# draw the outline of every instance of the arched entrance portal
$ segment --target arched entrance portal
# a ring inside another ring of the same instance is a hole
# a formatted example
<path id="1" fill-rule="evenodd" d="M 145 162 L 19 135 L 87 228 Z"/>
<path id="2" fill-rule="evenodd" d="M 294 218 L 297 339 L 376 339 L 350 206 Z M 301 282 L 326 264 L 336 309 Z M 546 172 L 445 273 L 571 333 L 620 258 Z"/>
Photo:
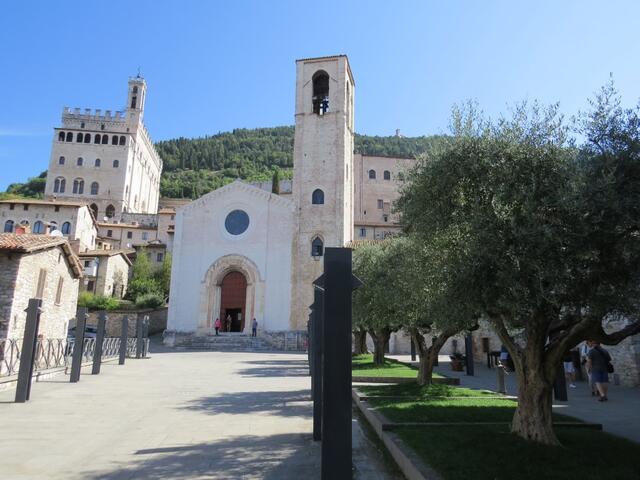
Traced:
<path id="1" fill-rule="evenodd" d="M 244 331 L 246 313 L 245 311 L 246 297 L 247 281 L 244 275 L 237 271 L 232 271 L 224 276 L 221 285 L 221 301 L 220 318 L 223 322 L 223 331 L 236 332 L 240 332 Z"/>

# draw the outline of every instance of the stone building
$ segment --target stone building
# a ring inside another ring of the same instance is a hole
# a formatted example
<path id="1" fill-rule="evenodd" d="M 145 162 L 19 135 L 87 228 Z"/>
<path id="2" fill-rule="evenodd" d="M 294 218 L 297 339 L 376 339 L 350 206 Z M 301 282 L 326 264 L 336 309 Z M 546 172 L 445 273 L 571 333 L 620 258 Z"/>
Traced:
<path id="1" fill-rule="evenodd" d="M 82 268 L 68 241 L 64 238 L 33 234 L 1 233 L 0 238 L 0 322 L 0 338 L 20 338 L 23 334 L 26 318 L 25 310 L 30 298 L 42 298 L 42 312 L 40 322 L 39 333 L 42 338 L 66 338 L 69 321 L 75 316 L 78 292 L 78 283 L 82 273 Z"/>
<path id="2" fill-rule="evenodd" d="M 149 213 L 156 214 L 158 205 L 160 177 L 162 169 L 162 162 L 143 123 L 144 108 L 146 99 L 146 82 L 140 76 L 129 79 L 126 111 L 73 109 L 64 107 L 60 127 L 55 128 L 45 190 L 45 199 L 59 198 L 85 201 L 92 209 L 97 219 L 118 217 L 122 212 Z"/>
<path id="3" fill-rule="evenodd" d="M 131 261 L 128 255 L 132 254 L 134 250 L 101 249 L 103 250 L 92 250 L 80 253 L 79 257 L 84 269 L 84 276 L 83 281 L 80 286 L 80 291 L 87 291 L 97 295 L 110 296 L 121 298 L 125 295 L 129 278 L 129 272 L 131 265 Z"/>
<path id="4" fill-rule="evenodd" d="M 20 199 L 0 200 L 0 219 L 4 233 L 13 233 L 22 227 L 27 233 L 45 234 L 54 232 L 58 232 L 67 238 L 75 252 L 80 252 L 95 249 L 98 233 L 96 221 L 92 211 L 85 203 L 79 202 L 55 200 Z"/>

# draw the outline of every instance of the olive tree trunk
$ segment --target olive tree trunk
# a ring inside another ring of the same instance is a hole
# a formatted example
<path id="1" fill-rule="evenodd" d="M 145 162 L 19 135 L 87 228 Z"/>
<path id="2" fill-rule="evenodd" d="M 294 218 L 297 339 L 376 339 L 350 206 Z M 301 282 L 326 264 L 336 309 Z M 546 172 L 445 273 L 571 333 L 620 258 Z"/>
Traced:
<path id="1" fill-rule="evenodd" d="M 374 365 L 380 366 L 384 366 L 385 352 L 385 348 L 390 338 L 391 330 L 387 328 L 381 328 L 383 329 L 373 330 L 369 331 L 374 343 Z"/>
<path id="2" fill-rule="evenodd" d="M 363 329 L 358 329 L 353 332 L 354 336 L 354 354 L 359 355 L 368 353 L 368 350 L 366 340 L 366 336 L 367 332 Z"/>
<path id="3" fill-rule="evenodd" d="M 432 383 L 433 368 L 435 364 L 441 349 L 448 339 L 459 332 L 449 330 L 433 336 L 431 347 L 426 347 L 426 337 L 416 328 L 409 329 L 412 340 L 416 346 L 419 357 L 419 370 L 417 380 L 418 385 L 426 385 Z"/>

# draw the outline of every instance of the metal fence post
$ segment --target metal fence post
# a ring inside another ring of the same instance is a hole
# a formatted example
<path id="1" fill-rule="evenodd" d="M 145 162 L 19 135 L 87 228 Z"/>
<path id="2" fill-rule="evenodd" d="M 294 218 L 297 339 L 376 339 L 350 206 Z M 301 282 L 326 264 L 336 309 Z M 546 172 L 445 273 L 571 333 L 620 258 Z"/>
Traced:
<path id="1" fill-rule="evenodd" d="M 496 368 L 497 374 L 497 389 L 498 393 L 506 394 L 505 381 L 505 374 L 504 369 L 501 365 Z"/>
<path id="2" fill-rule="evenodd" d="M 128 337 L 128 316 L 126 315 L 122 317 L 121 326 L 121 336 L 120 341 L 121 339 L 119 354 L 119 365 L 123 365 L 125 362 L 127 349 Z"/>
<path id="3" fill-rule="evenodd" d="M 25 403 L 30 397 L 31 384 L 37 345 L 38 332 L 41 310 L 42 299 L 31 298 L 28 303 L 26 321 L 20 358 L 20 362 L 15 399 L 15 403 Z"/>
<path id="4" fill-rule="evenodd" d="M 465 336 L 465 348 L 466 370 L 466 375 L 470 376 L 474 376 L 474 364 L 473 351 L 472 338 L 471 334 Z"/>
<path id="5" fill-rule="evenodd" d="M 136 359 L 142 358 L 143 344 L 143 319 L 138 316 L 136 320 Z"/>
<path id="6" fill-rule="evenodd" d="M 70 376 L 70 382 L 74 383 L 79 381 L 80 377 L 84 346 L 84 338 L 87 316 L 88 309 L 84 307 L 78 307 L 76 314 L 76 319 L 75 334 L 74 347 L 72 359 L 72 366 Z"/>
<path id="7" fill-rule="evenodd" d="M 100 373 L 102 358 L 103 345 L 104 341 L 106 325 L 107 316 L 105 311 L 100 311 L 98 314 L 98 320 L 96 342 L 94 350 L 92 372 L 93 375 L 96 375 Z"/>

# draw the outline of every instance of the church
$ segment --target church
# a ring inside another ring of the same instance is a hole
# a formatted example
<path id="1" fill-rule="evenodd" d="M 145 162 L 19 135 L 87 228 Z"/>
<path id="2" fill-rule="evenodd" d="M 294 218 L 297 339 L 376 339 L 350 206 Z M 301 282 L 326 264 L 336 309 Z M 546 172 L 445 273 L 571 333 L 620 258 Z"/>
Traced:
<path id="1" fill-rule="evenodd" d="M 250 333 L 252 319 L 256 318 L 262 332 L 305 331 L 313 295 L 312 281 L 323 272 L 323 255 L 325 247 L 343 247 L 354 239 L 354 205 L 358 195 L 354 188 L 354 104 L 355 84 L 347 56 L 340 55 L 296 60 L 294 167 L 291 193 L 277 194 L 239 180 L 209 193 L 179 209 L 176 216 L 167 335 L 185 334 L 206 335 L 213 333 L 216 320 L 220 319 L 226 331 Z M 366 173 L 375 180 L 376 172 L 372 170 Z M 384 178 L 391 174 L 385 170 Z"/>

